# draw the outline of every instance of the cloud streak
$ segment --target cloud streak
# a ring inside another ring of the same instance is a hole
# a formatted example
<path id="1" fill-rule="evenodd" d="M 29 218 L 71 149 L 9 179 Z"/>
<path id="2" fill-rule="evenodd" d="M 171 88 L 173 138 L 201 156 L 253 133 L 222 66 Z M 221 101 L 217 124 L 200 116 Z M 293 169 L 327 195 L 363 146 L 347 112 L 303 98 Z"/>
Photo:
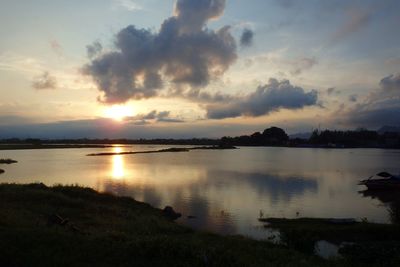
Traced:
<path id="1" fill-rule="evenodd" d="M 138 4 L 132 0 L 114 0 L 115 4 L 130 11 L 133 11 L 142 10 L 142 7 Z"/>
<path id="2" fill-rule="evenodd" d="M 33 88 L 39 90 L 52 89 L 56 89 L 57 87 L 57 82 L 56 78 L 49 74 L 49 72 L 45 71 L 40 75 L 34 78 L 32 85 Z"/>
<path id="3" fill-rule="evenodd" d="M 126 117 L 126 121 L 131 122 L 132 122 L 137 125 L 142 125 L 149 124 L 149 121 L 163 122 L 170 123 L 179 123 L 184 122 L 183 120 L 176 118 L 171 117 L 170 111 L 163 111 L 159 112 L 156 110 L 152 110 L 152 111 L 146 114 L 139 114 L 135 116 L 127 118 Z"/>
<path id="4" fill-rule="evenodd" d="M 254 32 L 252 30 L 248 29 L 244 29 L 240 39 L 240 43 L 242 47 L 252 46 L 254 37 Z"/>
<path id="5" fill-rule="evenodd" d="M 341 26 L 333 35 L 331 39 L 331 43 L 337 43 L 346 38 L 359 31 L 368 25 L 372 18 L 373 13 L 373 9 L 353 8 L 347 11 L 344 23 Z"/>

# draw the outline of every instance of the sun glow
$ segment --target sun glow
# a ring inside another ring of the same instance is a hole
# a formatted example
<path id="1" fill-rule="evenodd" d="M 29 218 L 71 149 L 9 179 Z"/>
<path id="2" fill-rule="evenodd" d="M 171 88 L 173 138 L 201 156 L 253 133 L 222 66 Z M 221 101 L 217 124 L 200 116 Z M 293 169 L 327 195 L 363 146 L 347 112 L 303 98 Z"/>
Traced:
<path id="1" fill-rule="evenodd" d="M 115 155 L 113 156 L 112 157 L 112 174 L 111 174 L 113 178 L 118 180 L 124 178 L 125 172 L 124 163 L 124 159 L 122 155 Z M 121 153 L 122 151 L 121 147 L 114 147 L 113 150 L 114 153 Z"/>
<path id="2" fill-rule="evenodd" d="M 132 107 L 128 106 L 120 105 L 112 105 L 114 106 L 109 107 L 104 110 L 104 115 L 105 117 L 113 119 L 117 121 L 121 121 L 125 118 L 131 116 L 133 116 L 133 111 Z"/>

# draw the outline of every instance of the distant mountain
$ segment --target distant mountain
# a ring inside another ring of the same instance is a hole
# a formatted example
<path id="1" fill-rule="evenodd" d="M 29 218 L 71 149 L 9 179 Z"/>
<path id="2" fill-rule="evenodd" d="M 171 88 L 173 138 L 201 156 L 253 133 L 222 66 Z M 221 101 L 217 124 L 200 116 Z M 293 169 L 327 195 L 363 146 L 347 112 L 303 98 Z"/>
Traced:
<path id="1" fill-rule="evenodd" d="M 400 133 L 400 127 L 396 126 L 384 126 L 379 129 L 378 128 L 378 133 L 381 134 L 386 133 L 384 132 Z"/>
<path id="2" fill-rule="evenodd" d="M 307 140 L 311 137 L 312 133 L 310 132 L 306 132 L 302 133 L 297 133 L 289 135 L 290 139 L 297 139 L 295 138 L 302 139 L 307 139 Z"/>

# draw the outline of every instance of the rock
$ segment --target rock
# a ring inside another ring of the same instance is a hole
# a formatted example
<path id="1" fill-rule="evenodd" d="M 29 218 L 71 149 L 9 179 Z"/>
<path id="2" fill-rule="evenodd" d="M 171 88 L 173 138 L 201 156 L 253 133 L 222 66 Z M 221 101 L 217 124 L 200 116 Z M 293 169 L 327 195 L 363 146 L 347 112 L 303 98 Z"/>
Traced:
<path id="1" fill-rule="evenodd" d="M 55 214 L 49 215 L 47 225 L 49 226 L 56 225 L 65 226 L 69 221 L 69 219 L 65 219 L 60 216 L 61 215 Z"/>
<path id="2" fill-rule="evenodd" d="M 165 217 L 171 220 L 175 220 L 181 217 L 183 215 L 180 213 L 175 212 L 173 208 L 170 206 L 166 206 L 163 210 L 162 212 Z"/>

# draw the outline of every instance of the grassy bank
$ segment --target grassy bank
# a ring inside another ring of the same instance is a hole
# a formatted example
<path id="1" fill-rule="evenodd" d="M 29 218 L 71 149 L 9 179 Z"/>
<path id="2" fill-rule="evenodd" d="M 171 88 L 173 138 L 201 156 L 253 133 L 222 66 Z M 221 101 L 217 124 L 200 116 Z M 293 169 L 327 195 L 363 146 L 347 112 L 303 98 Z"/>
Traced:
<path id="1" fill-rule="evenodd" d="M 377 266 L 400 266 L 400 226 L 396 224 L 380 224 L 364 222 L 345 223 L 341 223 L 336 220 L 326 219 L 305 218 L 293 219 L 272 218 L 268 219 L 263 219 L 263 221 L 268 223 L 265 227 L 279 229 L 282 241 L 290 248 L 307 253 L 312 253 L 316 242 L 322 240 L 328 241 L 337 245 L 342 245 L 339 251 L 345 258 L 348 263 L 352 265 Z"/>
<path id="2" fill-rule="evenodd" d="M 330 266 L 336 264 L 280 246 L 273 245 L 266 242 L 256 241 L 241 237 L 224 237 L 213 234 L 198 232 L 177 224 L 164 217 L 161 211 L 146 204 L 137 202 L 130 198 L 100 194 L 91 189 L 69 186 L 47 187 L 41 184 L 25 185 L 0 185 L 0 266 L 171 266 Z M 58 216 L 67 219 L 54 224 L 54 217 Z"/>

